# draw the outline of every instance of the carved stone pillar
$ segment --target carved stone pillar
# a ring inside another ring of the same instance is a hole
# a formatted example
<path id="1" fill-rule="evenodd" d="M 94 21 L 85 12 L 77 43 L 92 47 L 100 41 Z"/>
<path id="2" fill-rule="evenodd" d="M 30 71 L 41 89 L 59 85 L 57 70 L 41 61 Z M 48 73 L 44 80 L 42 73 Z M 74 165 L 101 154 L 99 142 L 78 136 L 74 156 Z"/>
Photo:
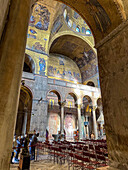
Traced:
<path id="1" fill-rule="evenodd" d="M 112 168 L 116 168 L 121 170 L 125 170 L 128 169 L 128 87 L 128 49 L 128 20 L 124 22 L 117 28 L 108 36 L 102 40 L 99 44 L 95 45 L 98 51 L 98 57 L 99 69 L 100 81 L 102 97 L 103 109 L 105 124 L 105 128 L 107 140 L 109 158 L 111 163 L 110 164 Z"/>
<path id="2" fill-rule="evenodd" d="M 0 170 L 9 170 L 10 161 L 12 149 L 12 145 L 15 126 L 16 120 L 16 115 L 18 107 L 18 100 L 20 92 L 20 85 L 24 60 L 24 56 L 25 50 L 28 25 L 30 14 L 31 0 L 23 0 L 25 1 L 17 0 L 11 0 L 10 3 L 10 9 L 8 14 L 8 18 L 2 37 L 0 45 L 0 100 L 0 140 Z"/>
<path id="3" fill-rule="evenodd" d="M 78 104 L 77 108 L 78 114 L 78 122 L 79 136 L 79 140 L 83 139 L 82 138 L 82 127 L 81 122 L 82 124 L 81 117 L 81 104 Z"/>
<path id="4" fill-rule="evenodd" d="M 64 134 L 64 107 L 66 103 L 65 101 L 61 103 L 61 115 L 60 128 L 61 134 Z"/>
<path id="5" fill-rule="evenodd" d="M 93 108 L 93 123 L 94 131 L 95 139 L 98 139 L 97 127 L 96 116 L 95 109 L 95 105 Z"/>
<path id="6" fill-rule="evenodd" d="M 102 139 L 103 135 L 103 126 L 104 122 L 103 109 L 102 107 L 99 107 L 100 115 L 97 121 L 100 125 L 100 136 Z"/>
<path id="7" fill-rule="evenodd" d="M 26 133 L 27 120 L 28 112 L 26 107 L 24 110 L 24 117 L 22 129 L 22 134 L 25 135 Z"/>
<path id="8" fill-rule="evenodd" d="M 100 136 L 103 137 L 103 123 L 101 123 L 100 126 Z"/>
<path id="9" fill-rule="evenodd" d="M 89 136 L 89 132 L 88 123 L 86 126 L 86 137 L 88 140 Z M 85 119 L 85 121 L 88 122 L 88 116 L 86 114 Z"/>

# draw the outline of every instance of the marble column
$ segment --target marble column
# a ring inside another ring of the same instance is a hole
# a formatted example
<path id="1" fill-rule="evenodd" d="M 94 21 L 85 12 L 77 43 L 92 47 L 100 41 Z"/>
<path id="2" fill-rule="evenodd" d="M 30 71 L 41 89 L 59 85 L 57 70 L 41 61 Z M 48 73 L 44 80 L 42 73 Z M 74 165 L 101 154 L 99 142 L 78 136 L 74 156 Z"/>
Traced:
<path id="1" fill-rule="evenodd" d="M 48 104 L 47 100 L 43 100 L 45 101 L 40 101 L 42 102 L 38 104 L 38 110 L 37 108 L 38 115 L 35 116 L 34 119 L 35 124 L 34 127 L 35 125 L 34 130 L 35 128 L 38 133 L 39 131 L 39 137 L 37 138 L 41 141 L 45 141 L 46 137 L 46 129 L 48 126 Z"/>
<path id="2" fill-rule="evenodd" d="M 77 110 L 78 112 L 78 122 L 79 136 L 79 140 L 83 139 L 82 138 L 82 126 L 81 122 L 82 124 L 81 117 L 81 104 L 78 104 Z"/>
<path id="3" fill-rule="evenodd" d="M 95 107 L 93 107 L 93 125 L 94 131 L 95 139 L 98 139 L 97 124 L 96 119 Z"/>
<path id="4" fill-rule="evenodd" d="M 102 139 L 103 135 L 103 126 L 104 122 L 103 109 L 102 107 L 99 108 L 100 112 L 100 136 Z"/>
<path id="5" fill-rule="evenodd" d="M 26 133 L 27 122 L 27 118 L 28 114 L 27 108 L 25 108 L 24 111 L 24 117 L 22 129 L 22 134 L 25 135 Z"/>
<path id="6" fill-rule="evenodd" d="M 100 123 L 100 135 L 102 139 L 103 136 L 103 123 Z"/>
<path id="7" fill-rule="evenodd" d="M 66 103 L 67 102 L 62 102 L 61 105 L 61 115 L 60 128 L 61 134 L 64 134 L 64 107 Z"/>
<path id="8" fill-rule="evenodd" d="M 48 80 L 46 76 L 36 75 L 35 74 L 34 91 L 33 89 L 34 93 L 32 107 L 32 111 L 34 115 L 32 117 L 31 115 L 30 125 L 30 129 L 31 131 L 36 130 L 38 133 L 39 131 L 39 137 L 37 138 L 41 141 L 45 141 L 46 137 L 46 130 L 48 126 L 48 102 L 47 98 L 48 84 L 47 80 Z M 35 110 L 36 107 L 36 112 Z"/>
<path id="9" fill-rule="evenodd" d="M 12 145 L 15 126 L 18 107 L 18 100 L 20 92 L 20 85 L 24 60 L 24 56 L 25 50 L 28 25 L 30 15 L 31 1 L 32 0 L 23 0 L 25 1 L 17 0 L 11 0 L 10 3 L 10 7 L 8 13 L 8 17 L 6 21 L 6 26 L 3 33 L 0 45 L 0 100 L 0 140 L 0 170 L 9 170 L 10 161 L 12 149 Z"/>
<path id="10" fill-rule="evenodd" d="M 87 124 L 86 129 L 86 138 L 88 136 L 89 139 L 89 129 Z M 85 121 L 88 122 L 88 116 L 86 114 L 85 119 Z"/>

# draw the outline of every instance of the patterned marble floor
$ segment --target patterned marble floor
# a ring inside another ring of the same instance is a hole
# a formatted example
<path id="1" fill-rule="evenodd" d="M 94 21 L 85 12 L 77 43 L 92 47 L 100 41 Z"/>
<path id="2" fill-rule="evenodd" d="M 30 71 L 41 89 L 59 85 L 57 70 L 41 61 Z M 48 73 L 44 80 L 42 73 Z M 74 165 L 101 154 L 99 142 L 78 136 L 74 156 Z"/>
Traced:
<path id="1" fill-rule="evenodd" d="M 39 156 L 37 161 L 31 161 L 30 168 L 30 170 L 68 170 L 68 166 L 67 163 L 66 163 L 62 165 L 56 163 L 54 164 L 53 162 L 49 161 L 48 156 L 49 155 L 41 155 L 40 158 Z M 11 170 L 18 170 L 18 165 L 20 164 L 11 164 L 10 169 Z M 97 170 L 108 170 L 109 168 L 108 166 L 106 167 L 97 168 Z"/>
<path id="2" fill-rule="evenodd" d="M 30 166 L 30 170 L 68 170 L 68 166 L 66 164 L 62 165 L 55 164 L 45 161 L 41 161 L 37 162 L 32 162 Z M 13 164 L 13 166 L 12 164 L 10 170 L 18 170 L 18 165 L 17 164 Z"/>
<path id="3" fill-rule="evenodd" d="M 39 157 L 41 158 L 37 160 L 39 161 L 31 161 L 30 168 L 30 170 L 68 170 L 68 165 L 66 164 L 62 164 L 64 165 L 56 164 L 55 162 L 55 164 L 48 160 L 47 157 L 48 156 L 43 155 L 45 156 Z M 18 170 L 18 164 L 11 164 L 10 169 L 11 170 Z"/>
<path id="4" fill-rule="evenodd" d="M 47 161 L 41 161 L 37 162 L 31 162 L 30 169 L 31 170 L 68 170 L 68 165 L 67 164 L 61 165 L 51 163 Z M 11 166 L 10 170 L 18 170 L 18 164 L 15 164 L 11 165 Z M 108 170 L 109 167 L 101 167 L 103 168 L 99 168 L 96 170 Z"/>

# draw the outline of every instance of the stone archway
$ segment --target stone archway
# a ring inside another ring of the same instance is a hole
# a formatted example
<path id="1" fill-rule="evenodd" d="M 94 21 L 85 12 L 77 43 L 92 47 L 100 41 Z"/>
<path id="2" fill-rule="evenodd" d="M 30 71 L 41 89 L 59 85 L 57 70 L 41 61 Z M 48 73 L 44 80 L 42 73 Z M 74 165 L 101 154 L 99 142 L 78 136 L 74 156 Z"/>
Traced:
<path id="1" fill-rule="evenodd" d="M 92 99 L 87 95 L 86 94 L 83 98 L 82 102 L 83 104 L 82 111 L 83 119 L 86 123 L 85 127 L 83 127 L 83 133 L 86 133 L 84 134 L 86 138 L 90 138 L 92 133 L 93 133 L 94 135 L 95 131 L 94 127 L 95 128 L 93 124 L 93 120 L 92 105 Z M 95 138 L 96 138 L 96 134 L 95 133 Z"/>
<path id="2" fill-rule="evenodd" d="M 60 93 L 56 90 L 51 90 L 47 93 L 48 107 L 48 125 L 47 129 L 49 133 L 48 139 L 51 140 L 53 139 L 53 135 L 52 137 L 53 133 L 54 135 L 58 134 L 59 130 L 60 132 L 61 126 L 60 120 L 61 118 L 60 112 L 61 98 L 62 98 Z"/>
<path id="3" fill-rule="evenodd" d="M 113 1 L 113 0 L 106 2 L 104 2 L 100 0 L 93 1 L 91 0 L 87 1 L 87 0 L 78 1 L 74 3 L 74 1 L 66 0 L 55 0 L 61 2 L 71 7 L 72 8 L 81 15 L 86 22 L 87 22 L 94 34 L 96 41 L 97 42 L 102 39 L 113 30 L 120 24 L 124 21 L 125 21 L 128 14 L 127 6 L 127 2 L 119 0 L 117 1 Z M 4 27 L 5 21 L 5 19 L 8 13 L 9 1 L 7 1 L 4 5 L 2 9 L 3 11 L 3 15 L 1 19 L 0 30 L 0 35 L 2 35 L 2 31 Z M 105 22 L 111 22 L 106 26 L 108 29 L 105 33 L 102 31 L 107 29 L 103 28 L 105 24 L 102 19 L 103 19 L 102 17 L 107 17 Z M 101 28 L 96 27 L 99 25 L 95 19 L 96 16 L 101 22 Z M 32 4 L 31 2 L 30 4 L 28 3 L 29 6 L 25 6 L 29 8 L 31 3 L 31 7 L 35 6 L 34 5 L 38 0 L 37 1 L 33 0 Z M 97 10 L 93 14 L 89 12 L 92 10 L 92 12 L 95 8 Z M 102 18 L 100 18 L 98 14 L 101 14 L 101 17 Z M 109 20 L 110 18 L 110 21 Z"/>
<path id="4" fill-rule="evenodd" d="M 20 94 L 19 103 L 17 117 L 16 127 L 15 131 L 15 135 L 24 135 L 29 132 L 30 126 L 31 113 L 32 107 L 32 94 L 30 90 L 25 86 L 21 86 Z"/>
<path id="5" fill-rule="evenodd" d="M 64 119 L 64 126 L 65 136 L 66 134 L 65 138 L 66 140 L 73 141 L 74 139 L 74 132 L 78 129 L 79 125 L 79 123 L 77 111 L 76 105 L 78 98 L 77 100 L 77 95 L 73 92 L 68 92 L 68 94 L 66 94 L 65 99 L 66 102 L 64 110 L 65 113 L 64 116 L 65 114 Z"/>
<path id="6" fill-rule="evenodd" d="M 29 55 L 25 54 L 25 59 L 24 64 L 23 71 L 31 73 L 35 73 L 35 64 L 33 60 Z"/>
<path id="7" fill-rule="evenodd" d="M 90 81 L 86 83 L 88 84 L 86 85 L 90 86 L 95 87 L 95 86 L 94 82 Z"/>
<path id="8" fill-rule="evenodd" d="M 97 58 L 96 53 L 93 47 L 88 44 L 86 40 L 83 39 L 78 36 L 77 36 L 66 34 L 60 36 L 55 39 L 54 40 L 51 45 L 49 51 L 50 54 L 60 54 L 66 56 L 72 60 L 78 67 L 80 72 L 80 76 L 75 76 L 76 82 L 77 80 L 77 79 L 84 84 L 86 83 L 86 81 L 90 79 L 90 78 L 98 73 Z"/>

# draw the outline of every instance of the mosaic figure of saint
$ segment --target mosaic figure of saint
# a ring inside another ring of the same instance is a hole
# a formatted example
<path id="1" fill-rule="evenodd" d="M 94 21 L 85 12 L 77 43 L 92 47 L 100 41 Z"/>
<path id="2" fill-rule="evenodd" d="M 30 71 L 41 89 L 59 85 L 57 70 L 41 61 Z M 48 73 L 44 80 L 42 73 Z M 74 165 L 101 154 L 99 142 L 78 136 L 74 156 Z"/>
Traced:
<path id="1" fill-rule="evenodd" d="M 97 0 L 85 0 L 86 4 L 88 7 L 89 12 L 93 17 L 96 24 L 97 29 L 101 32 L 105 33 L 110 25 L 111 25 L 111 21 L 108 15 L 104 9 Z"/>
<path id="2" fill-rule="evenodd" d="M 44 72 L 46 68 L 46 63 L 44 59 L 45 58 L 39 58 L 39 62 L 40 70 L 40 74 L 44 74 Z"/>
<path id="3" fill-rule="evenodd" d="M 30 18 L 30 25 L 33 26 L 34 26 L 38 29 L 47 31 L 49 26 L 50 18 L 50 13 L 47 8 L 46 6 L 43 6 L 36 3 L 35 8 L 33 9 L 35 9 L 32 16 Z M 39 18 L 37 17 L 40 16 Z"/>
<path id="4" fill-rule="evenodd" d="M 60 75 L 60 71 L 58 69 L 57 74 L 58 75 Z"/>
<path id="5" fill-rule="evenodd" d="M 30 18 L 29 24 L 30 26 L 34 26 L 35 20 L 34 16 L 32 15 Z"/>
<path id="6" fill-rule="evenodd" d="M 41 42 L 37 42 L 31 47 L 34 49 L 38 51 L 45 52 L 45 48 L 42 46 L 43 45 L 39 43 Z"/>
<path id="7" fill-rule="evenodd" d="M 40 19 L 35 26 L 36 28 L 41 29 L 43 28 L 42 21 L 41 19 Z"/>
<path id="8" fill-rule="evenodd" d="M 53 66 L 49 66 L 48 69 L 49 76 L 50 75 L 54 75 L 54 71 Z"/>
<path id="9" fill-rule="evenodd" d="M 63 71 L 63 76 L 65 76 L 65 71 Z"/>
<path id="10" fill-rule="evenodd" d="M 33 34 L 37 34 L 37 32 L 35 30 L 31 29 L 30 28 L 30 32 Z"/>

